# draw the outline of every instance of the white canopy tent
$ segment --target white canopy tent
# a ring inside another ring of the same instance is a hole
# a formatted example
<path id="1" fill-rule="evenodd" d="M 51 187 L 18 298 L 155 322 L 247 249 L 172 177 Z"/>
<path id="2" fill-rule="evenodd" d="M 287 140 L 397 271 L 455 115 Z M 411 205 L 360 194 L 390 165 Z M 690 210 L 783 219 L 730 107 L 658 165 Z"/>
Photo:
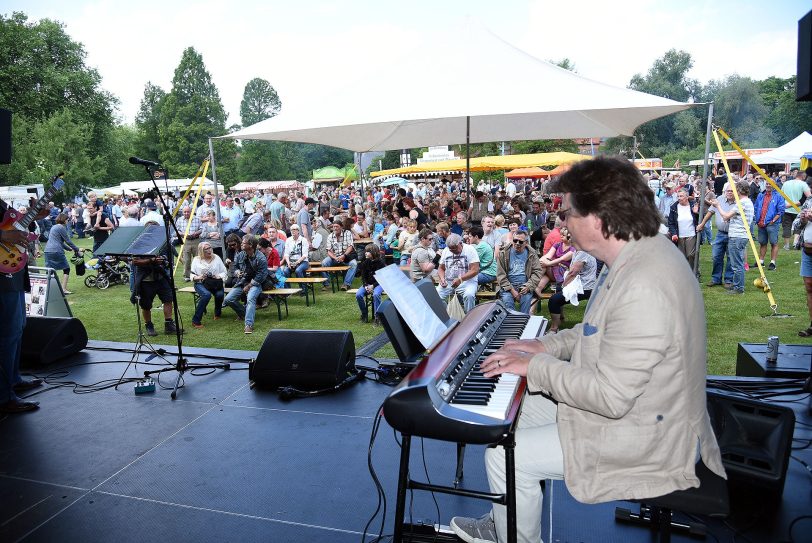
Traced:
<path id="1" fill-rule="evenodd" d="M 472 143 L 502 141 L 631 135 L 636 127 L 647 121 L 686 109 L 692 105 L 597 82 L 533 57 L 483 29 L 470 26 L 460 32 L 450 31 L 431 40 L 432 56 L 414 51 L 401 51 L 387 62 L 389 66 L 413 66 L 410 73 L 391 74 L 386 81 L 372 81 L 365 85 L 311 86 L 312 92 L 330 93 L 287 102 L 279 115 L 223 137 L 236 139 L 277 140 L 321 144 L 362 152 L 464 143 L 467 136 Z M 301 59 L 307 63 L 318 67 L 318 59 Z M 376 47 L 387 47 L 386 43 L 376 42 Z"/>
<path id="2" fill-rule="evenodd" d="M 184 190 L 192 183 L 193 179 L 189 178 L 183 179 L 170 179 L 166 180 L 162 179 L 157 180 L 158 188 L 163 191 L 169 190 L 171 191 L 175 189 Z M 152 181 L 133 181 L 131 182 L 122 182 L 119 187 L 129 190 L 141 193 L 154 188 Z M 206 178 L 203 183 L 203 190 L 213 190 L 214 184 L 212 180 Z M 218 187 L 221 192 L 224 188 L 222 184 L 218 184 Z M 200 182 L 199 178 L 195 183 Z"/>
<path id="3" fill-rule="evenodd" d="M 800 163 L 801 158 L 804 154 L 812 151 L 812 135 L 806 131 L 784 145 L 774 149 L 767 153 L 756 155 L 753 159 L 756 164 L 785 164 Z"/>

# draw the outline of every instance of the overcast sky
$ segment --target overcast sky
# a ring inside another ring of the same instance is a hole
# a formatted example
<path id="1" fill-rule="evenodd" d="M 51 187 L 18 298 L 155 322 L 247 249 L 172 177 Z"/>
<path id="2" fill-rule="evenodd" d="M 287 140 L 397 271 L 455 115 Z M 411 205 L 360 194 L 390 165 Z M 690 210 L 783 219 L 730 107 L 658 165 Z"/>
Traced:
<path id="1" fill-rule="evenodd" d="M 760 80 L 771 75 L 786 77 L 796 74 L 797 22 L 811 7 L 806 0 L 732 0 L 667 2 L 661 0 L 581 1 L 515 0 L 413 0 L 405 3 L 382 0 L 249 0 L 217 1 L 145 0 L 136 3 L 107 0 L 4 0 L 0 6 L 5 15 L 21 10 L 34 20 L 46 17 L 64 22 L 67 33 L 86 48 L 88 65 L 97 68 L 103 79 L 103 87 L 121 99 L 119 118 L 132 123 L 148 80 L 170 91 L 173 73 L 185 48 L 193 45 L 203 58 L 232 123 L 239 123 L 239 107 L 245 84 L 256 76 L 267 80 L 277 89 L 284 106 L 286 98 L 311 96 L 315 87 L 326 85 L 382 85 L 389 81 L 405 81 L 430 57 L 443 59 L 443 52 L 431 48 L 433 37 L 453 31 L 454 26 L 474 20 L 541 60 L 570 58 L 581 76 L 624 87 L 635 73 L 644 73 L 671 47 L 689 52 L 695 61 L 690 76 L 704 83 L 734 73 Z M 386 60 L 406 45 L 422 44 L 426 50 L 409 66 L 396 66 Z M 513 74 L 495 74 L 487 76 L 508 78 Z"/>

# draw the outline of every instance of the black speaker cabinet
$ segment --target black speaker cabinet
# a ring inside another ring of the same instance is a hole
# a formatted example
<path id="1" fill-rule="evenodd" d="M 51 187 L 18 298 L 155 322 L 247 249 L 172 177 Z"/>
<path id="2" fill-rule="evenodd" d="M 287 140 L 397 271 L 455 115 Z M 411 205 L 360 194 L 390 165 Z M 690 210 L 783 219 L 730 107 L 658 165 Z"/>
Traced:
<path id="1" fill-rule="evenodd" d="M 64 317 L 35 317 L 27 317 L 22 340 L 21 363 L 29 367 L 47 365 L 83 350 L 87 345 L 88 338 L 86 330 L 82 322 L 78 318 Z"/>
<path id="2" fill-rule="evenodd" d="M 333 331 L 287 330 L 277 329 L 269 332 L 254 362 L 249 369 L 249 377 L 257 386 L 273 388 L 287 386 L 311 390 L 332 387 L 343 381 L 355 371 L 355 346 L 352 331 Z"/>
<path id="3" fill-rule="evenodd" d="M 709 414 L 720 449 L 731 490 L 730 495 L 739 499 L 767 503 L 767 497 L 780 504 L 791 449 L 795 418 L 791 408 L 725 394 L 709 392 L 707 396 Z"/>
<path id="4" fill-rule="evenodd" d="M 12 155 L 12 114 L 10 110 L 0 108 L 0 164 L 10 164 Z"/>
<path id="5" fill-rule="evenodd" d="M 798 40 L 796 101 L 812 101 L 812 11 L 811 11 L 798 21 Z"/>

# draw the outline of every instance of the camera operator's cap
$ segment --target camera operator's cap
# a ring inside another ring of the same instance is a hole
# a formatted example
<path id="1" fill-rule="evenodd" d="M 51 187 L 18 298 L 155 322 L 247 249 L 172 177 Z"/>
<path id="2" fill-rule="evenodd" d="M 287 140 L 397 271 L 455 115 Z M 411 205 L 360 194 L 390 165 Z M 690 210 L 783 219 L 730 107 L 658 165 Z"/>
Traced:
<path id="1" fill-rule="evenodd" d="M 145 207 L 148 209 L 157 209 L 157 206 L 153 200 L 147 200 L 145 203 Z"/>

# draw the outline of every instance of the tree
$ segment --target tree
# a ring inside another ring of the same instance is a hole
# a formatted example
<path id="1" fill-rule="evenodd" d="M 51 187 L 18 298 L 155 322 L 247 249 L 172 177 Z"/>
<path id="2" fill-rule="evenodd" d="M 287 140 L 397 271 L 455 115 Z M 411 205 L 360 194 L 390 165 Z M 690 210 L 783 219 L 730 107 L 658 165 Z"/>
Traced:
<path id="1" fill-rule="evenodd" d="M 269 82 L 260 78 L 254 78 L 246 84 L 240 108 L 241 121 L 243 126 L 249 126 L 266 119 L 274 117 L 280 112 L 282 105 L 276 90 L 271 86 Z"/>
<path id="2" fill-rule="evenodd" d="M 714 122 L 721 127 L 742 147 L 770 147 L 776 145 L 775 134 L 764 124 L 768 111 L 759 90 L 759 86 L 750 78 L 734 75 L 715 85 L 717 90 L 714 99 Z"/>
<path id="3" fill-rule="evenodd" d="M 57 140 L 63 137 L 70 140 L 70 146 L 85 141 L 86 149 L 74 149 L 87 158 L 100 155 L 107 156 L 111 148 L 110 139 L 114 125 L 113 113 L 118 100 L 100 87 L 101 78 L 96 70 L 86 66 L 84 49 L 81 44 L 70 39 L 61 23 L 45 19 L 30 24 L 25 14 L 17 12 L 8 17 L 0 15 L 0 106 L 14 111 L 14 165 L 0 169 L 0 184 L 18 184 L 30 180 L 37 182 L 51 178 L 53 169 L 69 169 L 69 164 L 83 161 L 56 151 L 61 147 L 65 147 L 68 142 L 46 141 L 44 135 L 49 134 Z M 105 162 L 94 160 L 82 165 L 82 177 L 104 179 L 107 174 Z M 50 161 L 64 156 L 66 163 L 59 165 Z M 60 127 L 66 132 L 65 136 L 59 133 Z"/>
<path id="4" fill-rule="evenodd" d="M 160 159 L 169 169 L 172 177 L 191 177 L 197 170 L 201 162 L 209 155 L 208 138 L 224 134 L 226 117 L 219 95 L 203 62 L 202 56 L 190 47 L 184 51 L 180 62 L 174 73 L 172 91 L 161 101 L 159 127 Z M 218 175 L 224 178 L 236 179 L 235 163 L 236 147 L 232 140 L 216 140 L 215 147 L 217 161 Z"/>
<path id="5" fill-rule="evenodd" d="M 771 77 L 757 83 L 761 96 L 768 111 L 764 124 L 774 132 L 778 144 L 783 144 L 793 139 L 804 131 L 810 130 L 812 126 L 812 103 L 795 101 L 797 78 L 793 76 L 786 79 Z"/>
<path id="6" fill-rule="evenodd" d="M 702 88 L 697 81 L 689 78 L 687 74 L 693 65 L 693 60 L 688 52 L 671 49 L 661 58 L 656 60 L 645 76 L 637 74 L 631 78 L 629 88 L 677 101 L 686 102 L 695 100 Z M 674 138 L 677 127 L 677 116 L 672 115 L 643 124 L 636 132 L 641 153 L 647 156 L 661 156 L 680 145 Z M 691 110 L 684 112 L 683 116 L 696 116 L 700 121 L 684 119 L 680 122 L 680 137 L 684 139 L 696 136 L 694 131 L 685 129 L 701 122 L 701 113 Z M 622 143 L 626 147 L 624 139 L 610 144 Z"/>
<path id="7" fill-rule="evenodd" d="M 135 155 L 151 160 L 156 160 L 160 155 L 160 136 L 161 108 L 167 93 L 161 88 L 151 82 L 147 82 L 135 122 L 137 133 L 134 143 Z"/>

